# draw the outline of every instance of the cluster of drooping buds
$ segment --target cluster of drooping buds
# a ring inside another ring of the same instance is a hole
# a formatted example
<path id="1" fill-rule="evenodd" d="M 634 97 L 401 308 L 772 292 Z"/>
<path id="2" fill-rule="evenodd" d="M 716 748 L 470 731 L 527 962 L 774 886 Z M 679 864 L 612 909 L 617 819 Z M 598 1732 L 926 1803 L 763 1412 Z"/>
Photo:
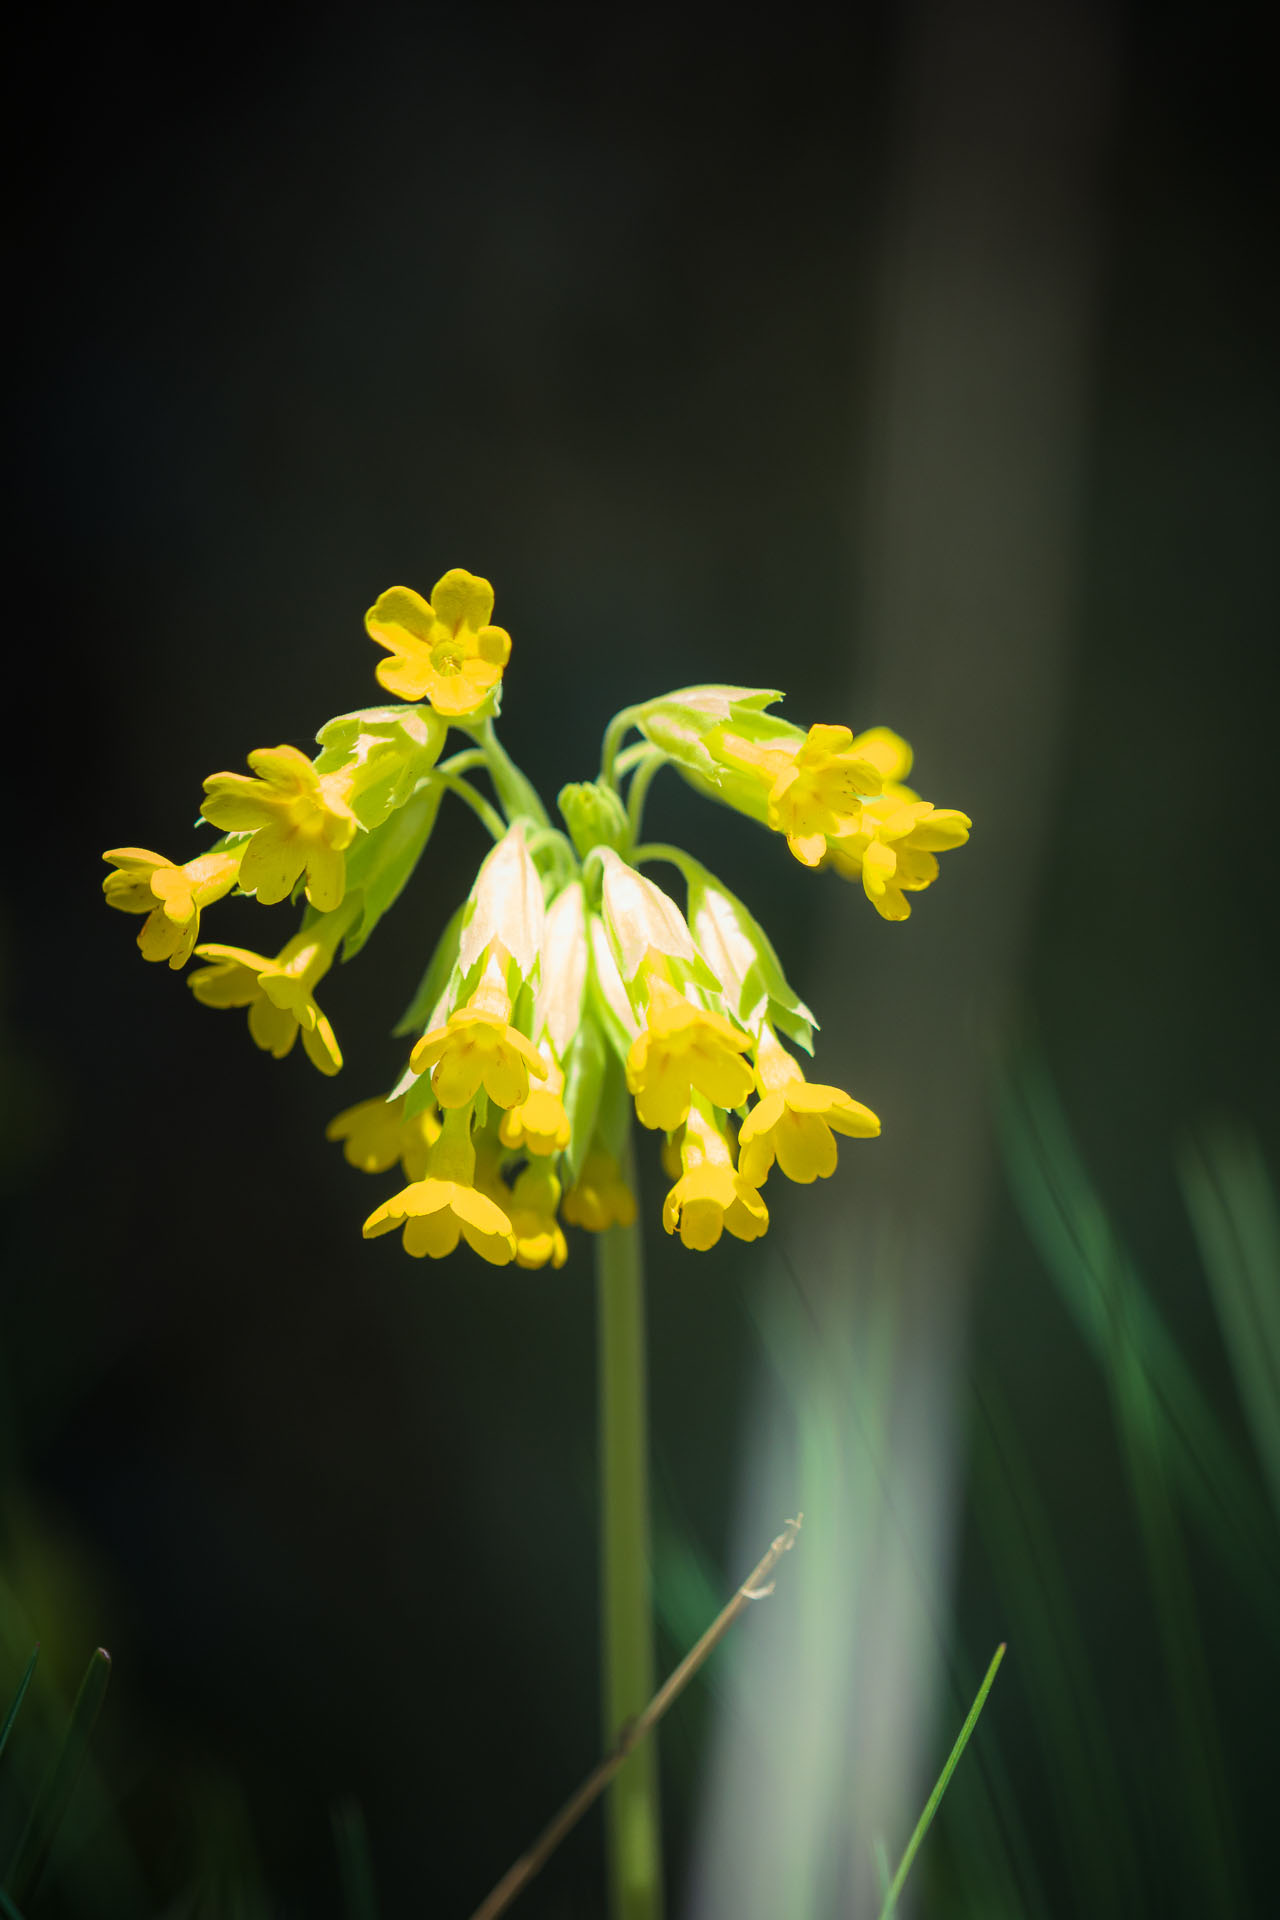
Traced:
<path id="1" fill-rule="evenodd" d="M 180 865 L 138 848 L 114 849 L 103 889 L 111 906 L 146 916 L 138 941 L 145 958 L 180 968 L 193 952 L 207 964 L 189 979 L 196 997 L 210 1007 L 246 1007 L 254 1042 L 281 1058 L 298 1039 L 321 1072 L 338 1072 L 342 1052 L 314 992 L 340 952 L 349 960 L 398 897 L 424 852 L 444 796 L 454 792 L 478 815 L 495 842 L 445 930 L 396 1033 L 413 1040 L 403 1075 L 390 1092 L 347 1109 L 327 1129 L 354 1166 L 378 1174 L 400 1165 L 408 1183 L 367 1218 L 367 1238 L 400 1229 L 410 1254 L 443 1257 L 463 1240 L 492 1264 L 563 1265 L 566 1223 L 597 1233 L 635 1220 L 630 1117 L 664 1136 L 665 1228 L 699 1251 L 729 1234 L 752 1241 L 769 1226 L 761 1190 L 775 1163 L 788 1179 L 806 1184 L 835 1171 L 836 1137 L 878 1134 L 877 1116 L 840 1089 L 807 1081 L 792 1047 L 811 1053 L 815 1019 L 788 983 L 769 939 L 740 900 L 683 849 L 642 844 L 644 798 L 655 772 L 670 763 L 695 787 L 781 833 L 802 863 L 858 877 L 882 917 L 901 920 L 938 871 L 936 854 L 967 839 L 969 819 L 921 800 L 905 784 L 911 749 L 888 729 L 793 728 L 769 711 L 780 693 L 723 686 L 691 687 L 623 711 L 606 730 L 600 779 L 560 791 L 560 828 L 498 742 L 494 726 L 511 639 L 490 621 L 494 596 L 487 581 L 454 569 L 426 600 L 405 587 L 386 591 L 365 618 L 370 635 L 389 655 L 376 669 L 380 685 L 407 704 L 348 713 L 321 728 L 314 760 L 288 745 L 249 754 L 252 775 L 214 774 L 200 812 L 222 835 L 212 850 Z M 302 926 L 275 956 L 199 941 L 201 911 L 236 890 L 268 905 L 306 894 Z M 640 869 L 669 863 L 684 882 L 685 911 Z M 451 725 L 472 743 L 445 761 L 440 756 Z M 496 807 L 466 776 L 486 772 Z"/>

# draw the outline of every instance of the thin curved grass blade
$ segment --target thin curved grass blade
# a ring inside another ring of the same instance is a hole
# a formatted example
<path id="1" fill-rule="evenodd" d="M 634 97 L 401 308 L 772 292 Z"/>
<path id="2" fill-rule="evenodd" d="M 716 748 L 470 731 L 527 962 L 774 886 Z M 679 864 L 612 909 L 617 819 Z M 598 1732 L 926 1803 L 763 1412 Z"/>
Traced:
<path id="1" fill-rule="evenodd" d="M 5 1883 L 9 1896 L 24 1902 L 37 1885 L 58 1830 L 65 1815 L 88 1751 L 90 1738 L 107 1689 L 111 1667 L 110 1655 L 100 1647 L 91 1658 L 75 1701 L 67 1731 L 51 1769 L 33 1807 Z"/>
<path id="2" fill-rule="evenodd" d="M 39 1652 L 38 1642 L 33 1648 L 0 1731 L 0 1755 L 2 1755 L 35 1670 Z"/>

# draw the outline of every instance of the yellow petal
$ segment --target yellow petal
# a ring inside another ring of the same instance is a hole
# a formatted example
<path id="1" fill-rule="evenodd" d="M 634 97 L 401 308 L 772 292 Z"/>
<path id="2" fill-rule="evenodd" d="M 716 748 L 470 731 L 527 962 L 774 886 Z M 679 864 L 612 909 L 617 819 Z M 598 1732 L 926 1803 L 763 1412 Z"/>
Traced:
<path id="1" fill-rule="evenodd" d="M 494 591 L 488 581 L 463 569 L 451 569 L 438 581 L 432 591 L 431 606 L 437 619 L 454 632 L 461 625 L 478 630 L 488 625 L 494 604 Z"/>

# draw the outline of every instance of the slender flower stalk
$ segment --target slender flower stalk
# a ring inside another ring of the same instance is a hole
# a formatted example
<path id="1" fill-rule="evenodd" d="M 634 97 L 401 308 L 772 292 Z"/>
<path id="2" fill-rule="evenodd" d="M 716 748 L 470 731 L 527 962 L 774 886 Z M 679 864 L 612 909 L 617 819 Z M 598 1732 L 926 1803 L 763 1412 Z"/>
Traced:
<path id="1" fill-rule="evenodd" d="M 427 595 L 389 587 L 365 616 L 378 686 L 395 701 L 336 716 L 319 728 L 314 758 L 287 744 L 248 752 L 249 771 L 207 777 L 200 814 L 224 836 L 183 863 L 133 846 L 110 850 L 103 894 L 113 908 L 144 917 L 138 943 L 145 959 L 179 971 L 194 953 L 205 964 L 188 976 L 195 998 L 207 1007 L 246 1009 L 253 1042 L 278 1059 L 301 1049 L 322 1074 L 342 1068 L 342 1047 L 315 995 L 330 969 L 360 953 L 421 867 L 447 801 L 460 801 L 491 841 L 465 898 L 449 916 L 396 1033 L 408 1044 L 397 1082 L 343 1109 L 327 1130 L 354 1168 L 399 1182 L 365 1218 L 364 1237 L 397 1239 L 412 1259 L 446 1259 L 463 1247 L 487 1264 L 550 1274 L 573 1265 L 566 1226 L 595 1235 L 599 1337 L 604 1720 L 610 1746 L 652 1692 L 643 1280 L 631 1118 L 661 1137 L 664 1229 L 694 1253 L 764 1235 L 771 1217 L 760 1191 L 774 1170 L 803 1187 L 836 1173 L 838 1139 L 873 1139 L 880 1119 L 841 1088 L 808 1081 L 794 1051 L 812 1054 L 817 1025 L 751 910 L 682 846 L 643 844 L 644 809 L 653 780 L 669 765 L 694 790 L 782 838 L 801 867 L 857 880 L 879 919 L 900 923 L 939 876 L 939 855 L 966 842 L 970 819 L 905 787 L 913 752 L 888 727 L 796 726 L 775 713 L 779 691 L 718 684 L 685 687 L 623 709 L 605 727 L 599 777 L 559 790 L 560 826 L 499 739 L 496 725 L 513 648 L 487 579 L 452 568 Z M 623 1765 L 611 1792 L 609 1860 L 613 1920 L 657 1920 L 662 1898 L 656 1762 L 651 1742 Z M 267 908 L 306 899 L 300 925 L 265 951 L 202 940 L 202 916 L 237 894 Z M 683 902 L 640 870 L 658 862 L 675 868 Z M 451 727 L 462 736 L 461 750 L 440 759 Z"/>

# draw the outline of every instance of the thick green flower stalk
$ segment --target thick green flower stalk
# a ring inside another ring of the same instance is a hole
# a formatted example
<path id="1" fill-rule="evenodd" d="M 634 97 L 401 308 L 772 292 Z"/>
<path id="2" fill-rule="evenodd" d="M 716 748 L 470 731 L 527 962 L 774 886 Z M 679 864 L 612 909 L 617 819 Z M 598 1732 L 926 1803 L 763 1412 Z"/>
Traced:
<path id="1" fill-rule="evenodd" d="M 109 905 L 146 916 L 138 941 L 144 957 L 180 969 L 193 953 L 208 964 L 190 976 L 194 995 L 208 1007 L 246 1008 L 254 1042 L 281 1058 L 298 1039 L 321 1072 L 337 1073 L 342 1050 L 315 996 L 333 961 L 358 952 L 411 877 L 449 793 L 477 812 L 496 842 L 441 939 L 397 1032 L 415 1038 L 398 1085 L 339 1114 L 328 1131 L 356 1167 L 381 1174 L 399 1163 L 408 1182 L 368 1216 L 366 1236 L 401 1230 L 409 1254 L 442 1258 L 463 1240 L 492 1264 L 563 1265 L 566 1224 L 597 1233 L 634 1218 L 635 1199 L 624 1173 L 630 1104 L 644 1128 L 662 1133 L 671 1181 L 662 1222 L 690 1248 L 704 1251 L 728 1233 L 752 1241 L 769 1226 L 762 1190 L 773 1168 L 802 1184 L 835 1171 L 836 1137 L 877 1134 L 878 1118 L 841 1089 L 808 1082 L 793 1048 L 811 1053 L 815 1019 L 787 982 L 771 943 L 746 906 L 685 850 L 641 843 L 644 800 L 654 773 L 669 762 L 696 788 L 782 835 L 800 862 L 858 879 L 881 917 L 900 921 L 938 872 L 937 853 L 964 843 L 971 823 L 963 813 L 934 807 L 905 786 L 912 750 L 887 728 L 793 727 L 771 712 L 779 692 L 712 685 L 686 688 L 626 709 L 607 728 L 599 780 L 562 789 L 559 828 L 497 742 L 494 726 L 511 637 L 491 622 L 494 595 L 487 581 L 454 569 L 426 600 L 405 587 L 387 590 L 365 618 L 370 635 L 386 652 L 376 678 L 405 704 L 349 713 L 321 727 L 313 761 L 289 745 L 249 753 L 250 774 L 218 773 L 206 780 L 202 814 L 224 837 L 182 866 L 139 848 L 113 849 L 104 889 Z M 201 914 L 234 890 L 269 905 L 306 895 L 302 926 L 273 956 L 200 940 Z M 642 868 L 671 866 L 683 882 L 684 908 Z M 450 759 L 440 759 L 450 725 L 469 743 Z M 496 807 L 471 781 L 487 772 Z"/>

